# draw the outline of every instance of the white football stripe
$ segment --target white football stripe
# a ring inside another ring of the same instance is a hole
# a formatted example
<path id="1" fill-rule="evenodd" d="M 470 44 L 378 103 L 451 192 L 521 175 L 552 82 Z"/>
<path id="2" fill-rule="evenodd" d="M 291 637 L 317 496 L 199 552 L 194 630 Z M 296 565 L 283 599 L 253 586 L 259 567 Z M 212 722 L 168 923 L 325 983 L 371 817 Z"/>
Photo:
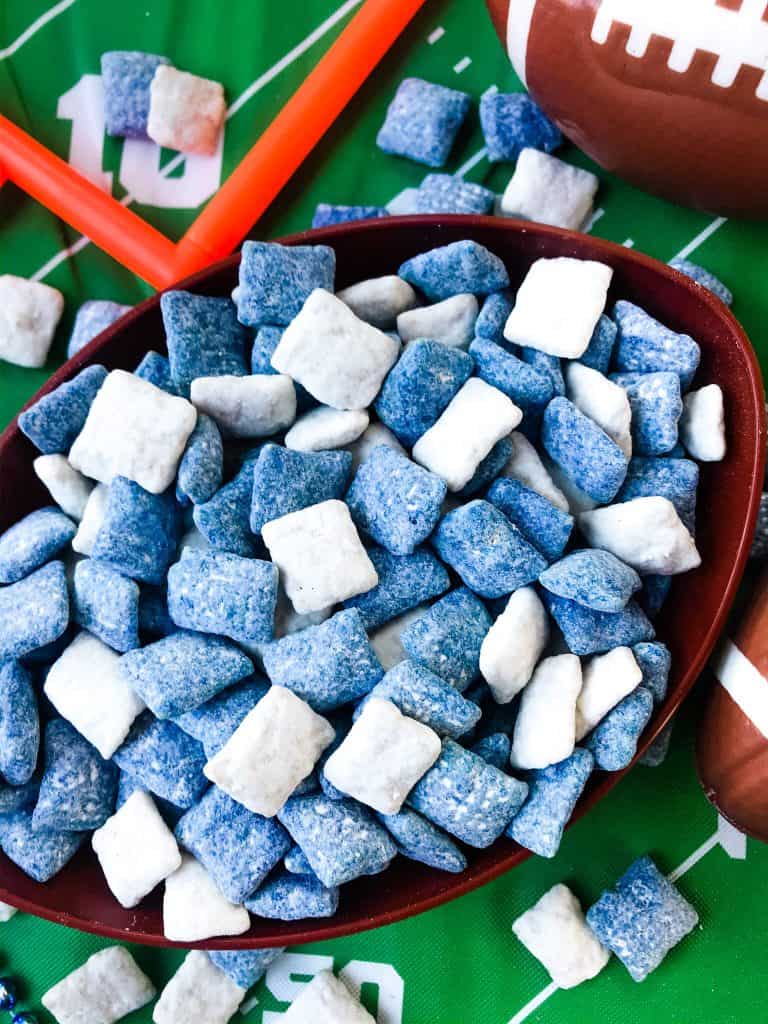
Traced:
<path id="1" fill-rule="evenodd" d="M 752 663 L 732 641 L 726 638 L 712 664 L 713 671 L 722 685 L 737 705 L 763 735 L 768 739 L 768 682 Z"/>
<path id="2" fill-rule="evenodd" d="M 510 60 L 518 76 L 523 84 L 527 89 L 527 81 L 526 66 L 528 43 L 532 19 L 537 0 L 513 0 L 509 5 L 507 28 L 507 49 Z"/>

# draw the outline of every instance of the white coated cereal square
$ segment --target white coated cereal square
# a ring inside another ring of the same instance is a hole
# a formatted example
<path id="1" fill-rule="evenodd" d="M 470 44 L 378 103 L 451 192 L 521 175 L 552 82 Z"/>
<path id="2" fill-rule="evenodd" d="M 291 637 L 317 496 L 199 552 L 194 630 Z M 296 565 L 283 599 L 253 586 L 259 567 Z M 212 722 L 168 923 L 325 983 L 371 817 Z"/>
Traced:
<path id="1" fill-rule="evenodd" d="M 579 410 L 594 421 L 621 449 L 628 459 L 632 456 L 631 409 L 626 390 L 610 380 L 598 371 L 576 362 L 571 362 L 565 368 L 564 373 L 568 397 Z"/>
<path id="2" fill-rule="evenodd" d="M 63 454 L 48 454 L 37 457 L 32 464 L 38 478 L 48 490 L 53 500 L 65 514 L 77 521 L 82 519 L 88 500 L 95 485 L 72 467 Z"/>
<path id="3" fill-rule="evenodd" d="M 262 529 L 262 536 L 274 563 L 278 566 L 282 582 L 295 610 L 301 614 L 319 611 L 349 598 L 366 592 L 378 584 L 378 575 L 359 537 L 346 503 L 332 499 L 269 521 Z"/>
<path id="4" fill-rule="evenodd" d="M 398 334 L 403 342 L 424 338 L 438 341 L 450 347 L 466 349 L 472 340 L 479 309 L 478 302 L 475 296 L 470 294 L 459 294 L 432 305 L 413 309 L 398 316 L 397 321 Z"/>
<path id="5" fill-rule="evenodd" d="M 414 445 L 412 453 L 413 460 L 444 479 L 451 491 L 461 490 L 473 476 L 479 464 L 489 453 L 495 444 L 518 426 L 522 419 L 523 413 L 505 394 L 478 378 L 472 378 L 463 385 L 436 422 Z"/>
<path id="6" fill-rule="evenodd" d="M 196 950 L 188 953 L 182 964 L 163 990 L 153 1012 L 153 1024 L 227 1024 L 236 1012 L 247 991 L 240 987 L 213 963 L 205 952 Z"/>
<path id="7" fill-rule="evenodd" d="M 220 891 L 207 871 L 194 857 L 184 854 L 179 868 L 166 879 L 163 903 L 163 925 L 165 937 L 172 941 L 184 943 L 202 941 L 214 937 L 244 934 L 250 926 L 250 918 L 247 910 L 242 906 L 231 903 Z"/>
<path id="8" fill-rule="evenodd" d="M 406 451 L 392 432 L 380 422 L 372 422 L 358 439 L 345 447 L 352 456 L 352 473 L 356 472 L 360 465 L 370 454 L 374 448 L 380 445 L 385 445 L 402 455 L 407 455 Z"/>
<path id="9" fill-rule="evenodd" d="M 169 395 L 151 383 L 123 370 L 113 370 L 108 375 L 95 397 L 82 430 L 70 450 L 69 459 L 73 467 L 88 477 L 108 484 L 118 474 L 134 481 L 150 493 L 158 494 L 166 490 L 175 479 L 178 464 L 197 419 L 196 409 L 183 398 Z"/>
<path id="10" fill-rule="evenodd" d="M 133 908 L 159 884 L 176 871 L 181 866 L 181 856 L 176 840 L 159 813 L 151 796 L 142 790 L 135 790 L 116 812 L 92 835 L 92 844 L 109 887 L 116 899 L 124 908 Z"/>
<path id="11" fill-rule="evenodd" d="M 311 982 L 306 985 L 283 1016 L 283 1024 L 376 1024 L 375 1020 L 352 994 L 344 982 L 326 970 L 315 975 Z"/>
<path id="12" fill-rule="evenodd" d="M 120 655 L 90 633 L 82 632 L 77 635 L 50 668 L 44 686 L 44 692 L 61 716 L 68 720 L 99 752 L 104 759 L 110 759 L 126 737 L 135 718 L 144 710 L 145 706 L 120 670 Z"/>
<path id="13" fill-rule="evenodd" d="M 599 179 L 589 171 L 573 166 L 553 156 L 532 148 L 524 148 L 520 154 L 513 174 L 501 198 L 500 211 L 503 216 L 519 217 L 545 224 L 573 230 L 580 229 L 590 214 L 599 185 Z"/>
<path id="14" fill-rule="evenodd" d="M 551 355 L 573 359 L 579 359 L 587 349 L 597 322 L 604 309 L 608 290 L 612 277 L 612 269 L 603 263 L 566 257 L 539 259 L 533 263 L 517 293 L 515 305 L 507 320 L 503 337 L 516 344 L 537 349 Z"/>
<path id="15" fill-rule="evenodd" d="M 154 998 L 156 991 L 150 979 L 141 971 L 129 951 L 121 946 L 111 946 L 94 954 L 82 965 L 46 992 L 41 1001 L 59 1024 L 112 1024 L 146 1005 Z"/>
<path id="16" fill-rule="evenodd" d="M 695 459 L 705 462 L 721 461 L 726 455 L 726 443 L 723 392 L 718 385 L 712 384 L 690 392 L 683 398 L 683 411 L 680 421 L 680 438 L 685 448 Z"/>
<path id="17" fill-rule="evenodd" d="M 415 621 L 422 617 L 428 606 L 421 605 L 386 623 L 369 634 L 369 640 L 376 656 L 385 672 L 409 657 L 403 646 L 401 639 L 402 632 Z"/>
<path id="18" fill-rule="evenodd" d="M 89 556 L 92 552 L 96 538 L 105 518 L 108 494 L 108 487 L 103 484 L 97 484 L 91 492 L 86 503 L 78 529 L 72 540 L 72 549 L 79 554 Z"/>
<path id="19" fill-rule="evenodd" d="M 598 975 L 610 958 L 610 953 L 598 940 L 587 924 L 579 902 L 570 890 L 563 884 L 557 884 L 513 923 L 512 930 L 533 956 L 541 962 L 557 986 L 564 989 L 572 988 Z"/>
<path id="20" fill-rule="evenodd" d="M 178 70 L 170 65 L 159 65 L 151 83 L 147 135 L 158 145 L 190 154 L 212 155 L 217 149 L 226 113 L 226 106 L 223 87 L 220 83 Z"/>
<path id="21" fill-rule="evenodd" d="M 44 366 L 57 325 L 64 309 L 64 300 L 60 291 L 47 285 L 4 273 L 0 278 L 0 359 L 24 367 L 32 368 Z"/>
<path id="22" fill-rule="evenodd" d="M 550 473 L 533 445 L 524 434 L 516 432 L 509 437 L 513 447 L 513 452 L 500 474 L 518 481 L 545 498 L 564 512 L 569 512 L 569 503 L 563 492 L 555 483 Z"/>
<path id="23" fill-rule="evenodd" d="M 269 436 L 290 426 L 296 417 L 296 397 L 294 384 L 286 375 L 263 375 L 245 376 L 224 375 L 198 378 L 192 381 L 190 398 L 193 404 L 198 410 L 212 417 L 225 435 L 236 438 L 257 438 Z"/>
<path id="24" fill-rule="evenodd" d="M 382 330 L 392 329 L 399 315 L 418 305 L 418 298 L 412 286 L 396 275 L 386 275 L 356 283 L 338 292 L 337 296 L 362 320 Z"/>
<path id="25" fill-rule="evenodd" d="M 14 917 L 18 913 L 18 909 L 7 903 L 0 901 L 0 923 L 6 923 Z"/>
<path id="26" fill-rule="evenodd" d="M 398 813 L 411 789 L 434 763 L 441 751 L 441 739 L 431 728 L 406 716 L 390 701 L 372 697 L 366 703 L 360 716 L 324 766 L 324 775 L 336 788 L 381 813 L 389 815 Z"/>
<path id="27" fill-rule="evenodd" d="M 608 712 L 633 691 L 642 681 L 642 672 L 630 647 L 622 646 L 614 649 L 605 654 L 597 655 L 584 663 L 582 673 L 583 683 L 576 707 L 576 741 L 578 742 L 597 725 Z"/>
<path id="28" fill-rule="evenodd" d="M 681 520 L 673 504 L 666 498 L 659 496 L 648 496 L 587 511 L 578 516 L 578 525 L 590 546 L 607 550 L 642 574 L 676 575 L 697 568 L 702 561 L 693 538 Z"/>
<path id="29" fill-rule="evenodd" d="M 333 740 L 335 731 L 328 721 L 312 710 L 308 704 L 284 687 L 273 686 L 248 714 L 223 747 L 205 766 L 205 775 L 221 789 L 252 812 L 271 818 L 279 811 L 298 784 L 312 772 L 323 751 Z"/>
<path id="30" fill-rule="evenodd" d="M 510 761 L 512 766 L 523 770 L 544 768 L 568 758 L 573 753 L 575 741 L 576 704 L 582 685 L 582 674 L 579 658 L 572 654 L 562 654 L 546 658 L 540 662 L 527 686 L 523 689 L 519 712 L 515 724 Z"/>
<path id="31" fill-rule="evenodd" d="M 548 616 L 545 608 L 532 587 L 524 587 L 512 594 L 505 609 L 498 617 L 484 639 L 481 647 L 479 664 L 481 673 L 488 684 L 495 701 L 502 704 L 510 702 L 530 680 L 537 663 L 545 648 L 549 637 Z"/>
<path id="32" fill-rule="evenodd" d="M 285 446 L 290 449 L 307 452 L 329 450 L 339 448 L 355 442 L 369 426 L 369 414 L 363 410 L 339 410 L 326 406 L 322 406 L 306 413 L 296 421 L 285 437 Z"/>
<path id="33" fill-rule="evenodd" d="M 320 402 L 338 409 L 365 409 L 372 403 L 379 391 L 386 375 L 399 356 L 399 342 L 357 317 L 343 301 L 324 289 L 315 289 L 306 300 L 302 309 L 285 330 L 271 358 L 271 364 L 278 372 L 287 374 L 300 383 Z"/>

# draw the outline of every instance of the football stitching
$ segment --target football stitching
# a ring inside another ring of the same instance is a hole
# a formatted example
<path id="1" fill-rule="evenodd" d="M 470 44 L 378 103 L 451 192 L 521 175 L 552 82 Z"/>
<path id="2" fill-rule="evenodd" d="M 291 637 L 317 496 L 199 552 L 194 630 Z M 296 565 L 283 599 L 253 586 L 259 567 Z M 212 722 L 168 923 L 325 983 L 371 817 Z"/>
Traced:
<path id="1" fill-rule="evenodd" d="M 626 44 L 626 54 L 637 59 L 645 57 L 652 35 L 669 40 L 672 44 L 667 63 L 670 70 L 682 74 L 689 70 L 697 52 L 705 52 L 718 57 L 710 78 L 714 85 L 724 88 L 733 86 L 741 67 L 748 66 L 763 72 L 755 93 L 758 99 L 768 102 L 768 3 L 764 0 L 742 0 L 739 10 L 718 5 L 716 0 L 641 0 L 599 0 L 591 33 L 592 41 L 599 45 L 607 44 L 614 22 L 631 28 Z"/>

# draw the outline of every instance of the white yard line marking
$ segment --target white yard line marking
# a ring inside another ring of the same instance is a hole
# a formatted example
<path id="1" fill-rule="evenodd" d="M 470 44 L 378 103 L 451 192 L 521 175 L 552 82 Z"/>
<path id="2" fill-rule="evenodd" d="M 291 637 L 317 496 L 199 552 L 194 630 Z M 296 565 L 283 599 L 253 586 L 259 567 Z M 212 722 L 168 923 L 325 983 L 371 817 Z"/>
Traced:
<path id="1" fill-rule="evenodd" d="M 682 249 L 676 255 L 673 259 L 685 259 L 701 245 L 727 222 L 727 218 L 723 217 L 717 217 Z"/>
<path id="2" fill-rule="evenodd" d="M 433 45 L 442 38 L 445 34 L 445 29 L 441 26 L 437 26 L 427 37 L 427 41 L 429 45 Z"/>
<path id="3" fill-rule="evenodd" d="M 486 147 L 483 147 L 479 150 L 463 164 L 459 168 L 454 174 L 455 177 L 463 178 L 467 173 L 486 158 L 488 151 Z"/>
<path id="4" fill-rule="evenodd" d="M 60 0 L 60 2 L 51 7 L 27 27 L 13 42 L 3 49 L 0 49 L 0 60 L 6 59 L 14 54 L 42 28 L 74 4 L 77 0 Z"/>
<path id="5" fill-rule="evenodd" d="M 671 882 L 675 882 L 690 870 L 710 851 L 719 845 L 731 859 L 742 860 L 746 858 L 746 838 L 724 819 L 718 815 L 716 830 L 698 848 L 667 876 Z M 559 989 L 554 983 L 550 983 L 535 996 L 512 1017 L 507 1024 L 521 1024 Z"/>
<path id="6" fill-rule="evenodd" d="M 633 239 L 632 238 L 628 238 L 622 243 L 623 247 L 630 248 L 634 248 L 635 243 Z"/>
<path id="7" fill-rule="evenodd" d="M 251 98 L 304 53 L 353 9 L 361 4 L 363 0 L 347 0 L 339 8 L 274 65 L 247 87 L 228 108 L 227 120 L 237 113 Z M 80 236 L 76 241 L 56 254 L 33 274 L 31 279 L 37 281 L 42 280 L 64 261 L 84 249 L 91 241 L 84 236 Z M 166 177 L 184 161 L 184 154 L 178 154 L 162 168 L 160 173 Z M 133 201 L 133 196 L 127 194 L 120 200 L 123 206 L 129 206 Z M 76 0 L 66 0 L 68 6 Z"/>
<path id="8" fill-rule="evenodd" d="M 460 74 L 470 66 L 472 62 L 471 58 L 466 56 L 461 59 L 454 65 L 453 70 L 456 74 Z"/>
<path id="9" fill-rule="evenodd" d="M 599 208 L 594 211 L 583 229 L 585 233 L 589 233 L 600 219 L 604 216 L 605 212 L 604 208 Z"/>

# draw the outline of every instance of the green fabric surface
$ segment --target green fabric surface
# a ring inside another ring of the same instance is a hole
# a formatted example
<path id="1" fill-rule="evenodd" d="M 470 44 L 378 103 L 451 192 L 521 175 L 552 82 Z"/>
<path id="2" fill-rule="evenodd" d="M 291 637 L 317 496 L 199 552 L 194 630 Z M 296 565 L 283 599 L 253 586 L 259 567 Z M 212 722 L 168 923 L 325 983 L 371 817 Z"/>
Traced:
<path id="1" fill-rule="evenodd" d="M 373 932 L 292 950 L 255 990 L 244 1018 L 252 1024 L 277 1022 L 301 983 L 317 969 L 330 965 L 363 982 L 363 998 L 382 1024 L 498 1024 L 510 1022 L 633 1024 L 666 1022 L 722 1024 L 764 1018 L 765 955 L 758 921 L 768 902 L 765 885 L 768 849 L 718 827 L 717 816 L 698 789 L 693 763 L 694 724 L 707 686 L 702 683 L 684 708 L 667 762 L 658 769 L 637 768 L 608 798 L 568 833 L 554 861 L 532 859 L 492 885 L 428 914 Z M 48 23 L 16 48 L 11 44 L 50 7 L 50 0 L 5 0 L 0 7 L 0 109 L 60 155 L 69 156 L 74 122 L 56 114 L 60 100 L 85 75 L 98 76 L 100 53 L 110 49 L 136 49 L 165 54 L 179 67 L 223 81 L 230 103 L 255 82 L 257 87 L 227 123 L 222 177 L 233 168 L 346 23 L 357 4 L 320 0 L 210 2 L 206 0 L 132 0 L 117 7 L 99 0 L 65 0 Z M 380 153 L 373 144 L 387 104 L 402 76 L 417 75 L 479 95 L 492 84 L 504 90 L 520 88 L 479 0 L 430 1 L 253 233 L 266 238 L 308 227 L 316 202 L 382 204 L 423 177 L 425 168 Z M 701 925 L 640 988 L 615 959 L 597 979 L 575 990 L 554 992 L 536 1008 L 524 1009 L 549 983 L 547 974 L 510 933 L 511 921 L 556 881 L 567 881 L 587 905 L 640 854 L 650 851 L 664 871 L 687 865 L 679 886 L 700 912 Z M 693 246 L 692 257 L 722 277 L 735 293 L 734 309 L 767 365 L 768 290 L 764 286 L 767 228 L 733 221 L 723 223 L 650 197 L 600 171 L 598 235 L 632 245 L 664 261 Z M 148 287 L 89 244 L 41 277 L 64 292 L 68 305 L 47 367 L 30 371 L 0 363 L 0 424 L 8 421 L 62 360 L 74 312 L 87 297 L 134 303 L 150 294 Z M 51 1020 L 39 1007 L 43 992 L 107 942 L 19 914 L 0 928 L 1 972 L 23 979 L 21 1005 Z M 79 236 L 10 184 L 0 188 L 0 272 L 32 276 Z M 96 150 L 119 198 L 126 195 L 124 143 L 99 137 L 97 119 L 87 113 L 77 123 Z M 135 203 L 133 209 L 175 239 L 198 211 Z M 181 961 L 182 953 L 131 947 L 138 961 L 160 989 Z M 456 171 L 483 147 L 476 110 L 462 133 L 446 170 Z M 501 192 L 512 169 L 478 160 L 466 176 Z M 559 155 L 584 167 L 591 162 L 570 146 Z M 150 1007 L 125 1019 L 132 1024 L 151 1021 Z M 472 62 L 458 73 L 454 67 L 467 56 Z M 440 26 L 445 31 L 434 43 L 427 39 Z M 276 64 L 298 47 L 298 56 Z"/>

